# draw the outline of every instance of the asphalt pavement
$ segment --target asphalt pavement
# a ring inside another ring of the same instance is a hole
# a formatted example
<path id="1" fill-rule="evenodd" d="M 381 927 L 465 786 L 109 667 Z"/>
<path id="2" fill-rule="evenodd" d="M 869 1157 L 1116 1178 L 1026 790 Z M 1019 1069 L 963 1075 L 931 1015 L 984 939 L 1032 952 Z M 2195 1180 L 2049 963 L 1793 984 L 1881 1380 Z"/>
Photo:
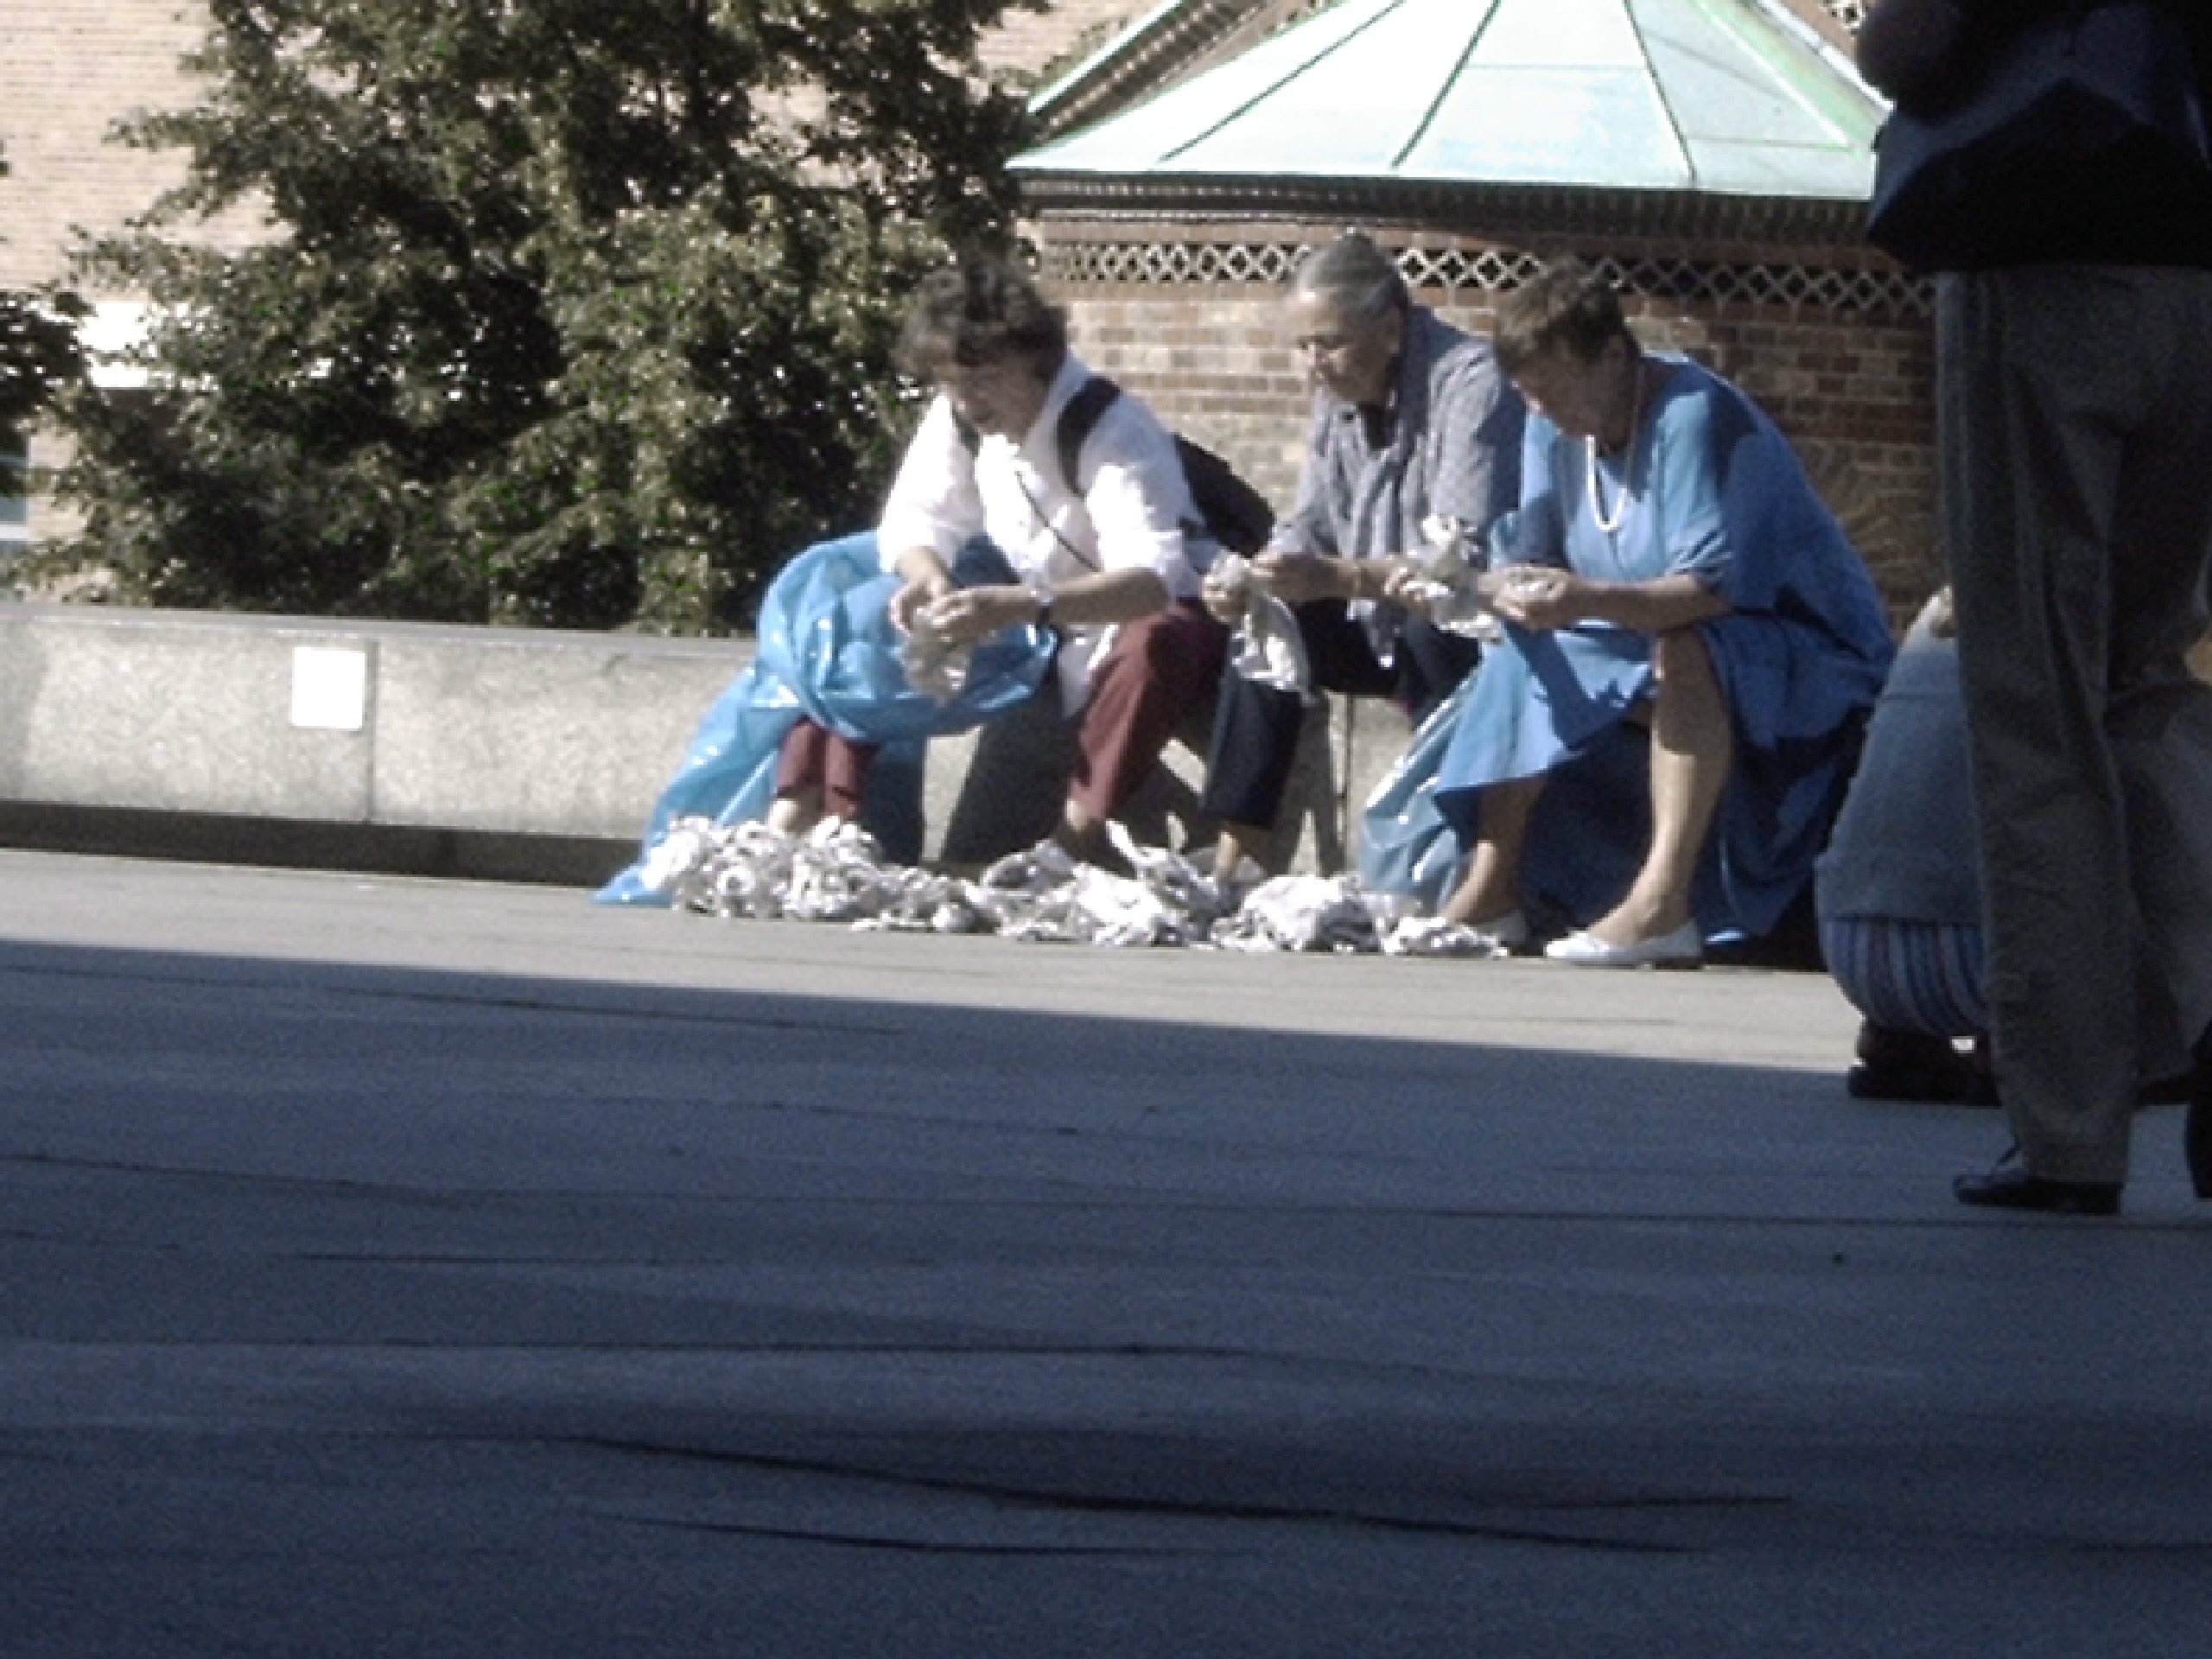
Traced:
<path id="1" fill-rule="evenodd" d="M 1991 1111 L 1851 1101 L 1840 1085 L 1856 1020 L 1821 976 L 1738 968 L 1620 974 L 1543 964 L 1100 950 L 595 908 L 576 891 L 0 853 L 0 1655 L 8 1659 L 807 1656 L 2188 1656 L 2212 1651 L 2211 1211 L 2189 1196 L 2175 1108 L 2145 1112 L 2125 1217 L 2064 1222 L 1961 1211 L 1946 1188 L 2005 1144 Z"/>

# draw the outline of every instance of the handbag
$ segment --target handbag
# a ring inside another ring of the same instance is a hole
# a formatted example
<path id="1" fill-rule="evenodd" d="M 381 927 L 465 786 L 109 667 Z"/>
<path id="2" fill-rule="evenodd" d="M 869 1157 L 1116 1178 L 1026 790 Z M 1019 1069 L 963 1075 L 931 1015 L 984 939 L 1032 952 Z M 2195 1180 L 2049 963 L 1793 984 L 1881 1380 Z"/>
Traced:
<path id="1" fill-rule="evenodd" d="M 2175 13 L 2151 0 L 2105 0 L 2104 3 L 2062 7 L 2018 27 L 1968 65 L 1957 94 L 1936 108 L 1895 109 L 1876 138 L 1876 173 L 1866 227 L 1870 241 L 1917 270 L 1968 270 L 2026 262 L 2052 243 L 2053 226 L 2108 223 L 2119 203 L 2164 202 L 2171 211 L 2198 213 L 2212 200 L 2212 147 L 2189 36 Z"/>

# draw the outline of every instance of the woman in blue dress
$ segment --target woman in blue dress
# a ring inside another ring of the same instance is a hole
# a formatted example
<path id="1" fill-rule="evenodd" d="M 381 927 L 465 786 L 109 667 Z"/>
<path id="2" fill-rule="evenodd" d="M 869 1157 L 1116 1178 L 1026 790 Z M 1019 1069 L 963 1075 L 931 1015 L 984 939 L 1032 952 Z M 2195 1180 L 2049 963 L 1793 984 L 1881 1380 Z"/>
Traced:
<path id="1" fill-rule="evenodd" d="M 1470 850 L 1466 874 L 1443 913 L 1513 945 L 1562 925 L 1545 955 L 1581 966 L 1695 965 L 1710 938 L 1767 934 L 1807 885 L 1894 649 L 1872 580 L 1781 434 L 1742 391 L 1688 359 L 1643 350 L 1606 280 L 1571 261 L 1546 270 L 1501 306 L 1495 350 L 1529 407 L 1519 510 L 1500 523 L 1479 592 L 1504 625 L 1508 646 L 1487 657 L 1440 767 L 1436 803 Z"/>

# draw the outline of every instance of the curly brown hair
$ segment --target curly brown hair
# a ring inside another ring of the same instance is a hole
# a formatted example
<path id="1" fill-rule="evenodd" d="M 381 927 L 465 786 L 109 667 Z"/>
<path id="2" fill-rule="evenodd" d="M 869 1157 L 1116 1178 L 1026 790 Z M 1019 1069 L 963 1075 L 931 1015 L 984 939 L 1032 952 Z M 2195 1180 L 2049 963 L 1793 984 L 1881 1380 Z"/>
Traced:
<path id="1" fill-rule="evenodd" d="M 1028 358 L 1046 374 L 1057 367 L 1068 346 L 1065 314 L 1046 300 L 1028 275 L 997 254 L 969 253 L 953 265 L 931 272 L 918 287 L 901 336 L 897 355 L 900 368 L 919 378 L 932 378 L 953 365 L 972 367 L 1015 358 Z"/>

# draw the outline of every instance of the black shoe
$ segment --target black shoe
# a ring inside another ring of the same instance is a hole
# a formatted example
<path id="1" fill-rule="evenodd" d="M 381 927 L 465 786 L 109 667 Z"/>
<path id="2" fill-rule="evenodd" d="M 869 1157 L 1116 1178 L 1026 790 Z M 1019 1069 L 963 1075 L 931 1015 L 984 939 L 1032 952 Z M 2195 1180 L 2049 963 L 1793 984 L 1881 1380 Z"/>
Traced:
<path id="1" fill-rule="evenodd" d="M 2120 1213 L 2122 1187 L 2120 1184 L 2063 1182 L 2037 1176 L 2018 1160 L 2015 1149 L 1986 1174 L 1960 1176 L 1953 1181 L 1955 1198 L 1964 1205 L 2074 1216 L 2110 1217 Z"/>
<path id="2" fill-rule="evenodd" d="M 1993 1106 L 1998 1103 L 1993 1077 L 1980 1058 L 1960 1052 L 1948 1039 L 1862 1021 L 1856 1044 L 1856 1063 L 1847 1074 L 1847 1092 L 1855 1098 Z"/>

